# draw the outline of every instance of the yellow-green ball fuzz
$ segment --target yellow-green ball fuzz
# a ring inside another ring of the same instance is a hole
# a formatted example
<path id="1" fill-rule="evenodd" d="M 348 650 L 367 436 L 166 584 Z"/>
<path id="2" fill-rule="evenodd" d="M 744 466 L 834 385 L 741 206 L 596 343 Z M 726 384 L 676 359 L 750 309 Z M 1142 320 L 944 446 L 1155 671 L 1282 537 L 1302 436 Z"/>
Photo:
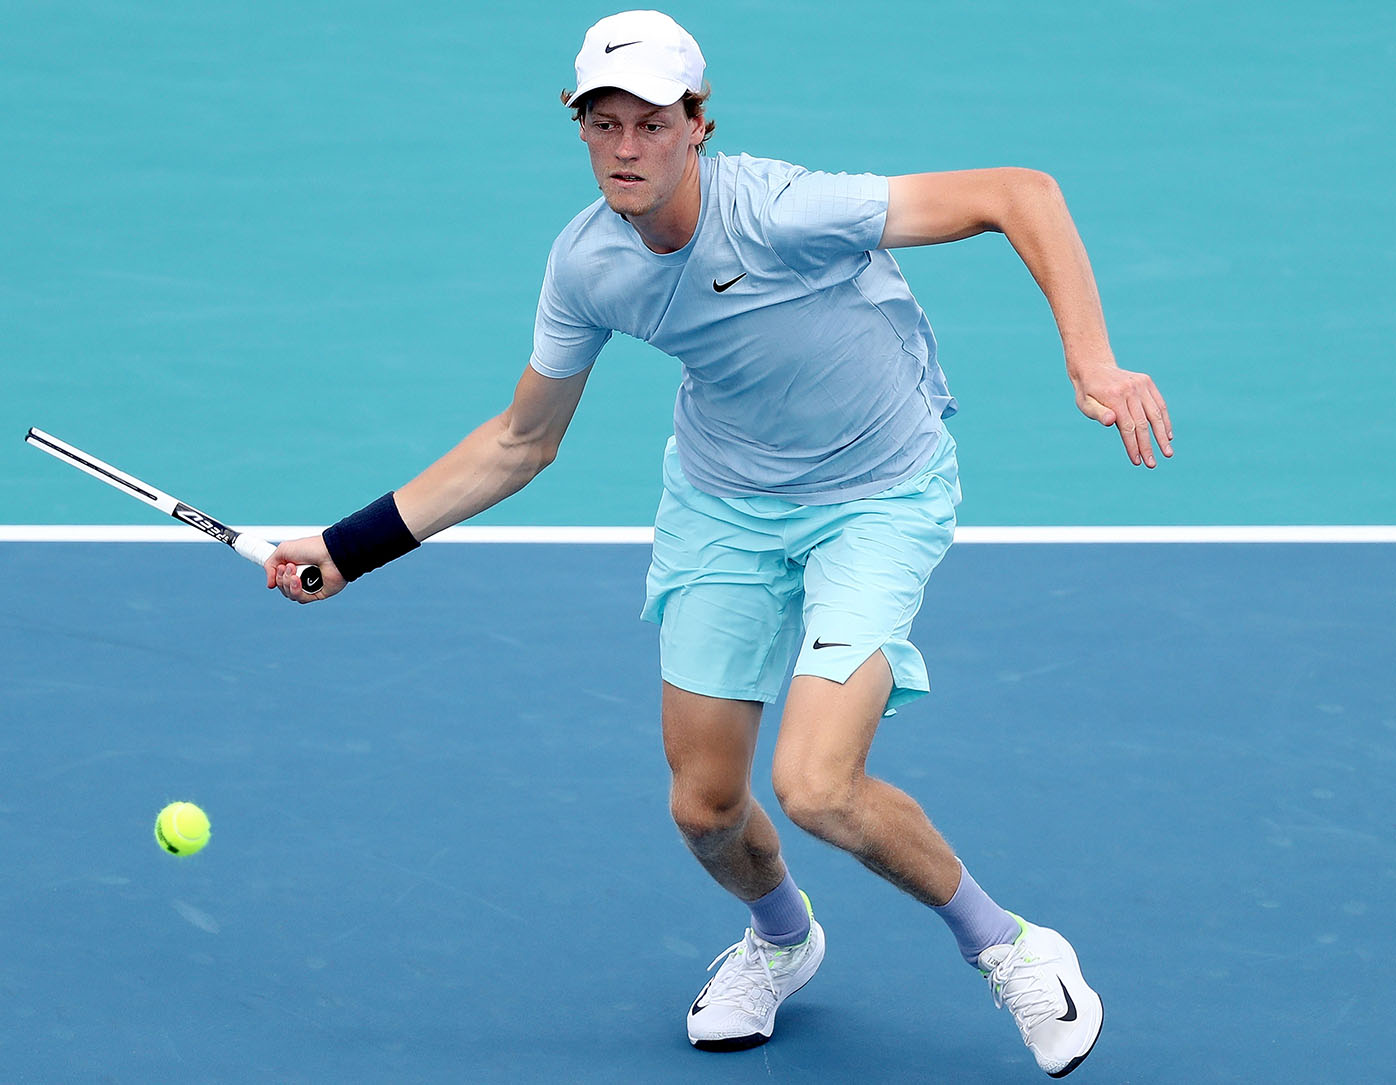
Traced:
<path id="1" fill-rule="evenodd" d="M 165 807 L 157 817 L 154 830 L 157 843 L 166 851 L 177 856 L 183 857 L 195 854 L 207 844 L 211 836 L 209 819 L 201 808 L 190 802 L 175 802 Z"/>

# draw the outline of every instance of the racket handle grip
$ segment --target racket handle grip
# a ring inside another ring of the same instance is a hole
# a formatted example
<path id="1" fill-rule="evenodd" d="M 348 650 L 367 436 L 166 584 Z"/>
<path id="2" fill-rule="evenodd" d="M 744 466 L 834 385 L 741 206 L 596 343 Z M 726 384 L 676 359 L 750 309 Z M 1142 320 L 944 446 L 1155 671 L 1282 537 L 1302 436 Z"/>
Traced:
<path id="1" fill-rule="evenodd" d="M 264 565 L 275 551 L 275 546 L 268 541 L 241 532 L 232 545 L 234 550 L 242 556 L 259 565 Z M 303 590 L 311 595 L 323 588 L 323 577 L 319 565 L 297 565 L 297 574 Z"/>

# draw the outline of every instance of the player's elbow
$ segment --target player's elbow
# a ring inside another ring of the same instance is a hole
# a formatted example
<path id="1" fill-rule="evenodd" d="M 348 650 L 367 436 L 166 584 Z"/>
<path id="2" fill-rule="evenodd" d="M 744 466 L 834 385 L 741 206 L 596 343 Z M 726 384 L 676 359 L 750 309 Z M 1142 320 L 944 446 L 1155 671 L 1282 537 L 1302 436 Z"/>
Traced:
<path id="1" fill-rule="evenodd" d="M 1051 197 L 1060 195 L 1060 189 L 1058 183 L 1052 175 L 1044 171 L 1025 167 L 1013 167 L 1012 171 L 1016 183 L 1021 187 L 1040 197 Z"/>
<path id="2" fill-rule="evenodd" d="M 531 477 L 536 476 L 556 460 L 560 446 L 560 437 L 544 426 L 530 429 L 520 428 L 507 418 L 499 436 L 499 442 L 507 458 L 513 462 L 515 469 Z"/>
<path id="3" fill-rule="evenodd" d="M 545 441 L 534 445 L 532 462 L 534 475 L 540 473 L 557 459 L 560 446 L 559 442 L 553 441 Z"/>
<path id="4" fill-rule="evenodd" d="M 530 478 L 535 477 L 553 463 L 557 458 L 559 447 L 557 442 L 541 438 L 515 443 L 510 450 L 517 470 Z"/>
<path id="5" fill-rule="evenodd" d="M 1016 221 L 1035 218 L 1044 214 L 1054 214 L 1065 205 L 1064 197 L 1057 181 L 1052 175 L 1041 170 L 1019 167 L 1009 167 L 1001 171 L 1003 200 L 1000 212 L 999 228 L 1004 231 Z"/>
<path id="6" fill-rule="evenodd" d="M 1060 188 L 1054 177 L 1045 171 L 1024 167 L 1003 167 L 994 171 L 1000 191 L 1014 199 L 1052 199 L 1060 196 Z"/>

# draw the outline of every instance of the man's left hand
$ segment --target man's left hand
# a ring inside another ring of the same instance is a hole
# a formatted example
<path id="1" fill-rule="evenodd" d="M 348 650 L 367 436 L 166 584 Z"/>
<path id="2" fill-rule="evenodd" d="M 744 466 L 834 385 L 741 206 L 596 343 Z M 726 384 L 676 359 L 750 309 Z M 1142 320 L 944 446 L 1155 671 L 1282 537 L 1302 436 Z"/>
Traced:
<path id="1" fill-rule="evenodd" d="M 1089 368 L 1072 377 L 1079 409 L 1087 416 L 1106 426 L 1116 426 L 1132 464 L 1154 468 L 1157 463 L 1154 452 L 1155 441 L 1164 457 L 1172 457 L 1173 431 L 1164 399 L 1149 375 L 1124 370 L 1112 365 Z"/>

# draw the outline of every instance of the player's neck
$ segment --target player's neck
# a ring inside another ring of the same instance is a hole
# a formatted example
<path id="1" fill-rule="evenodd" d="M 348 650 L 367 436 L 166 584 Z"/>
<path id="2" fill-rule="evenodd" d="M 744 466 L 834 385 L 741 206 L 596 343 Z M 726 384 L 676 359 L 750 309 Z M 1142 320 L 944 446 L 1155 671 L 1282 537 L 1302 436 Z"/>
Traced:
<path id="1" fill-rule="evenodd" d="M 663 204 L 640 216 L 626 216 L 627 220 L 636 230 L 645 246 L 659 255 L 678 251 L 688 244 L 696 231 L 702 207 L 701 172 L 697 152 L 690 154 L 681 179 L 673 194 Z"/>

